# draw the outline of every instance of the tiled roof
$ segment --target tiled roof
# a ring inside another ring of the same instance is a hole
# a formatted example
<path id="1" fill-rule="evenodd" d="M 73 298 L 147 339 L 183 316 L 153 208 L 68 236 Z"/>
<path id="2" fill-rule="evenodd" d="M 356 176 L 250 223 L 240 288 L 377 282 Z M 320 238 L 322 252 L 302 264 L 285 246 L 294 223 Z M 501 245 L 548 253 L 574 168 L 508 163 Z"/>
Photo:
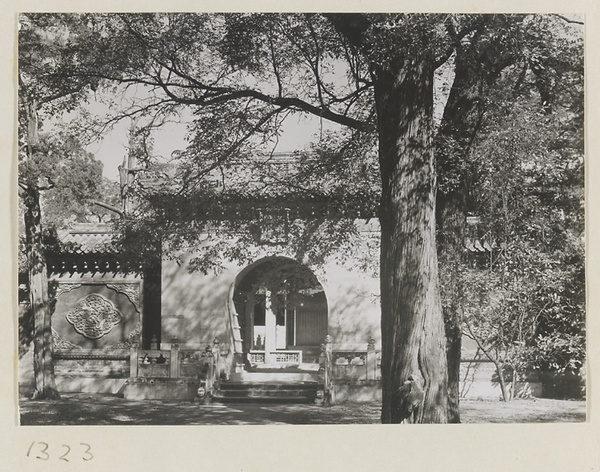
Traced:
<path id="1" fill-rule="evenodd" d="M 113 243 L 115 238 L 118 234 L 113 226 L 109 224 L 93 223 L 79 223 L 66 230 L 58 230 L 59 239 L 63 246 L 63 251 L 75 254 L 104 254 L 117 252 Z M 466 249 L 472 253 L 484 253 L 491 252 L 493 248 L 487 241 L 481 242 L 480 240 L 467 238 L 465 242 Z M 371 219 L 367 223 L 359 222 L 359 227 L 362 232 L 379 232 L 379 222 L 375 219 Z"/>
<path id="2" fill-rule="evenodd" d="M 63 251 L 75 254 L 108 253 L 116 253 L 113 243 L 114 239 L 117 234 L 113 226 L 109 224 L 91 223 L 79 223 L 68 229 L 58 231 L 58 236 L 63 247 Z"/>

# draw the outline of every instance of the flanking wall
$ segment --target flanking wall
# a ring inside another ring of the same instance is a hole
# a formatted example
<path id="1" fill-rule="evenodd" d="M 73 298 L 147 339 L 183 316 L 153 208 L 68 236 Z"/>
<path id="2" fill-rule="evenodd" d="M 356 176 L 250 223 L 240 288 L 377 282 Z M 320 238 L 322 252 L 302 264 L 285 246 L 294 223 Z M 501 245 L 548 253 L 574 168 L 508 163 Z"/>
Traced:
<path id="1" fill-rule="evenodd" d="M 217 274 L 205 274 L 189 271 L 186 263 L 180 264 L 166 260 L 163 264 L 162 321 L 162 340 L 161 347 L 168 348 L 170 340 L 175 339 L 187 349 L 202 349 L 216 338 L 220 340 L 225 349 L 229 348 L 230 340 L 230 322 L 228 312 L 228 300 L 231 295 L 230 290 L 238 275 L 245 267 L 232 263 L 228 264 L 225 270 Z M 373 337 L 380 345 L 380 331 L 379 284 L 378 280 L 363 273 L 333 261 L 320 268 L 313 268 L 314 272 L 324 289 L 328 307 L 328 332 L 342 349 L 361 349 L 366 339 Z"/>

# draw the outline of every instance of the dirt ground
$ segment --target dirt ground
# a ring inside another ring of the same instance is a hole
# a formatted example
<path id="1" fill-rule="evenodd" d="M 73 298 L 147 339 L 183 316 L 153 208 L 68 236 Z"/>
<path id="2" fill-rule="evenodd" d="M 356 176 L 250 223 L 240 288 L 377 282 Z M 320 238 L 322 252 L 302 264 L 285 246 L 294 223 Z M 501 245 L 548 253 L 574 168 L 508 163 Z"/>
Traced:
<path id="1" fill-rule="evenodd" d="M 20 399 L 20 420 L 22 425 L 212 425 L 335 424 L 376 424 L 380 422 L 380 405 L 372 403 L 354 404 L 348 403 L 331 406 L 291 404 L 235 404 L 225 405 L 217 403 L 206 405 L 190 402 L 169 403 L 155 400 L 139 401 L 127 400 L 115 396 L 94 394 L 63 394 L 60 401 L 33 401 L 24 397 Z M 465 400 L 461 402 L 461 419 L 463 423 L 527 423 L 582 422 L 586 420 L 586 405 L 584 401 L 575 401 L 540 399 L 521 399 L 510 402 Z"/>

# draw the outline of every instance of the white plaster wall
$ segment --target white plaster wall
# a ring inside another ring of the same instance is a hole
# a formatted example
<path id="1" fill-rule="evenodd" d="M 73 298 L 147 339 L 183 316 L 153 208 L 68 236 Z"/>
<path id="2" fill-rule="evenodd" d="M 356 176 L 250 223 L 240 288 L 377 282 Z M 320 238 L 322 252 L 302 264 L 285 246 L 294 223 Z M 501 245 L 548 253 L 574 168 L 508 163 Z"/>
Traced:
<path id="1" fill-rule="evenodd" d="M 216 338 L 226 345 L 230 342 L 229 322 L 226 310 L 226 304 L 229 293 L 229 289 L 240 269 L 233 264 L 224 271 L 216 275 L 212 274 L 205 275 L 199 272 L 189 273 L 187 261 L 180 265 L 173 261 L 164 261 L 162 272 L 162 348 L 169 348 L 172 337 L 178 337 L 181 349 L 203 349 Z"/>
<path id="2" fill-rule="evenodd" d="M 324 269 L 324 277 L 321 281 L 326 293 L 329 305 L 328 334 L 333 337 L 334 349 L 345 350 L 365 350 L 369 340 L 372 336 L 376 341 L 376 348 L 380 349 L 381 342 L 379 284 L 378 280 L 358 270 L 330 262 Z"/>
<path id="3" fill-rule="evenodd" d="M 230 262 L 224 271 L 218 274 L 189 273 L 187 258 L 181 266 L 173 261 L 164 261 L 162 272 L 162 348 L 168 348 L 173 337 L 178 337 L 182 349 L 202 349 L 215 338 L 228 345 L 230 336 L 228 316 L 226 306 L 230 288 L 236 277 L 245 267 Z M 324 266 L 313 270 L 324 288 L 328 304 L 328 333 L 333 337 L 334 349 L 365 349 L 370 337 L 375 338 L 377 349 L 380 345 L 379 281 L 364 273 L 331 261 Z"/>

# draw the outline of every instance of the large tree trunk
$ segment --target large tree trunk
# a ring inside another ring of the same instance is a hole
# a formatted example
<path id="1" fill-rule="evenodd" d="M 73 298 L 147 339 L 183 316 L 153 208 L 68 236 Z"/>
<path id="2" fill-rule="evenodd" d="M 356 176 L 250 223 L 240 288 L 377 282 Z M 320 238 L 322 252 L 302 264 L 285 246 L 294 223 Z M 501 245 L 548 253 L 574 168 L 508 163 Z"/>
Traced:
<path id="1" fill-rule="evenodd" d="M 31 309 L 34 321 L 34 357 L 35 390 L 33 394 L 33 399 L 58 399 L 59 395 L 55 385 L 51 320 L 48 292 L 47 270 L 43 242 L 39 193 L 34 184 L 25 189 L 26 194 L 23 200 L 26 208 L 24 217 L 26 236 L 26 245 Z"/>
<path id="2" fill-rule="evenodd" d="M 423 383 L 424 397 L 421 414 L 417 418 L 417 422 L 432 423 L 446 423 L 448 418 L 446 346 L 438 280 L 435 228 L 435 205 L 436 183 L 432 137 L 433 129 L 433 67 L 429 57 L 413 57 L 403 62 L 389 63 L 374 70 L 376 104 L 378 115 L 379 150 L 382 179 L 381 219 L 381 291 L 382 313 L 382 374 L 383 390 L 382 423 L 396 423 L 410 417 L 412 406 L 400 392 L 407 390 L 400 388 L 408 382 Z"/>
<path id="3" fill-rule="evenodd" d="M 460 423 L 460 377 L 462 344 L 462 322 L 459 309 L 455 306 L 451 306 L 444 310 L 445 329 L 447 346 L 448 382 L 449 423 Z"/>

